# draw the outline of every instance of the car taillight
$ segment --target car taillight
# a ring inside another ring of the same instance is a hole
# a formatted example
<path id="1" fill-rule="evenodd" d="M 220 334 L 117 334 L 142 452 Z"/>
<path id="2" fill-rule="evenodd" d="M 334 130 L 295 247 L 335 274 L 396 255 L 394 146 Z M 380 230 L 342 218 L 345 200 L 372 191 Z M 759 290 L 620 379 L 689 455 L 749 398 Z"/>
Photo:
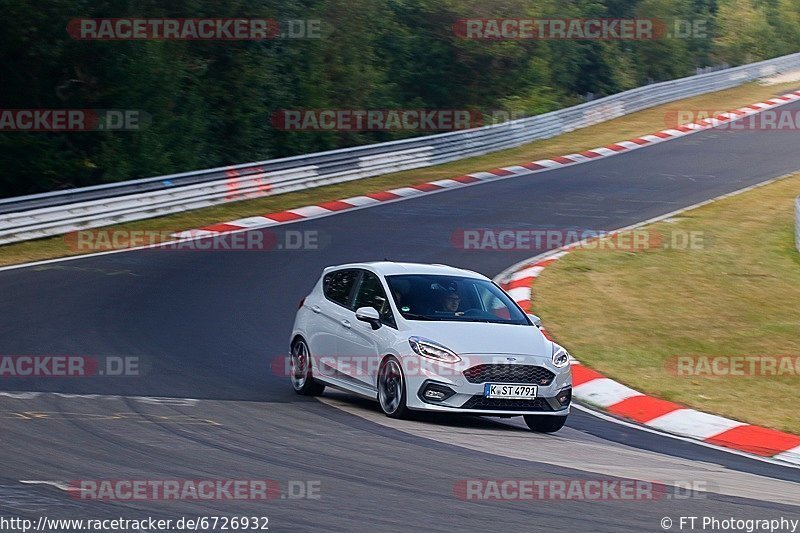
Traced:
<path id="1" fill-rule="evenodd" d="M 304 304 L 306 297 L 304 297 L 300 300 L 299 304 L 298 309 L 302 308 Z"/>

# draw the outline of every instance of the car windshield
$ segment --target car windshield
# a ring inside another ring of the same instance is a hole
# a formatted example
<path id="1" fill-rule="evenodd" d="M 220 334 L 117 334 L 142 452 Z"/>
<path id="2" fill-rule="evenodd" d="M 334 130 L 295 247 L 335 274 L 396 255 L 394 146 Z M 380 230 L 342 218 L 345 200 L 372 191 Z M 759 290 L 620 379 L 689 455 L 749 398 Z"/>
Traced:
<path id="1" fill-rule="evenodd" d="M 397 308 L 402 316 L 409 320 L 481 322 L 523 325 L 531 325 L 525 315 L 505 293 L 490 281 L 466 277 L 435 275 L 393 275 L 386 278 Z"/>

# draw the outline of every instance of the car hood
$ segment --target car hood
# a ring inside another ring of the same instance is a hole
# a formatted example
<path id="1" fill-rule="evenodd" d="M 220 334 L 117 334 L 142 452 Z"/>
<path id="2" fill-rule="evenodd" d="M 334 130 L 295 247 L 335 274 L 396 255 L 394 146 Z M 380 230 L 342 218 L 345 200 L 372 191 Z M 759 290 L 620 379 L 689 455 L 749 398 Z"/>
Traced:
<path id="1" fill-rule="evenodd" d="M 441 344 L 459 354 L 513 354 L 539 356 L 549 358 L 552 354 L 551 342 L 545 338 L 539 329 L 533 326 L 471 322 L 452 322 L 440 321 L 432 322 L 414 321 L 409 334 L 425 338 Z"/>

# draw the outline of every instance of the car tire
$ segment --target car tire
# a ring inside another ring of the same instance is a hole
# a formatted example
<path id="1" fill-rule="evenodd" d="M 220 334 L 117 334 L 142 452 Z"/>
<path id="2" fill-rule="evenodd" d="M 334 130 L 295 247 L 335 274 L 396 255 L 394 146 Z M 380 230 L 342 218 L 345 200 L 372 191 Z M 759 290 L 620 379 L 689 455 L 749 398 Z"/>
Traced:
<path id="1" fill-rule="evenodd" d="M 407 407 L 407 394 L 402 366 L 396 358 L 392 357 L 387 357 L 382 363 L 379 369 L 377 382 L 378 396 L 378 401 L 382 411 L 389 417 L 399 419 L 406 418 L 409 414 L 409 410 Z"/>
<path id="2" fill-rule="evenodd" d="M 325 385 L 317 381 L 313 378 L 310 352 L 306 343 L 303 339 L 299 339 L 293 343 L 291 348 L 290 371 L 290 379 L 293 387 L 296 393 L 305 396 L 318 396 L 324 391 Z"/>
<path id="3" fill-rule="evenodd" d="M 535 432 L 552 433 L 559 431 L 564 426 L 568 416 L 554 416 L 532 415 L 524 415 L 523 417 L 530 430 Z"/>

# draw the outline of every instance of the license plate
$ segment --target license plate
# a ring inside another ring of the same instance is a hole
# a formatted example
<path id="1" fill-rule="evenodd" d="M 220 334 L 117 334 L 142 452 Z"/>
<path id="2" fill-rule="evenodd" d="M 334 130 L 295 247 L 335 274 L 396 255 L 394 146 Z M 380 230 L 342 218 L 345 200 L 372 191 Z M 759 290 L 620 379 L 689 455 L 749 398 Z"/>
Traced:
<path id="1" fill-rule="evenodd" d="M 489 398 L 520 399 L 536 399 L 538 386 L 534 385 L 497 383 L 487 383 L 484 387 L 484 397 Z"/>

